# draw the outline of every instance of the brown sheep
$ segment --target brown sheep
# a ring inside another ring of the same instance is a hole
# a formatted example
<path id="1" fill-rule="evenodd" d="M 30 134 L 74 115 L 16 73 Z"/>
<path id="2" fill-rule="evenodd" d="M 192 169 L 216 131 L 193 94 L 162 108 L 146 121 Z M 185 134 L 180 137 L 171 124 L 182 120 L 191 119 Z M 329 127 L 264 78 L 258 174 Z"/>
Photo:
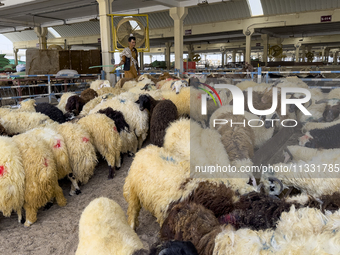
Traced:
<path id="1" fill-rule="evenodd" d="M 93 98 L 98 97 L 98 95 L 96 91 L 90 88 L 87 89 L 81 92 L 80 96 L 84 101 L 86 103 L 93 99 Z"/>
<path id="2" fill-rule="evenodd" d="M 75 95 L 68 98 L 67 103 L 65 108 L 66 112 L 73 113 L 74 113 L 75 116 L 80 115 L 78 114 L 82 111 L 84 104 L 85 106 L 85 100 L 77 95 Z"/>
<path id="3" fill-rule="evenodd" d="M 226 125 L 218 125 L 214 128 L 221 134 L 221 140 L 228 155 L 231 162 L 238 160 L 249 159 L 253 158 L 254 152 L 254 132 L 251 127 L 247 126 L 247 120 L 242 116 L 236 116 L 229 112 L 225 112 L 218 116 L 217 119 L 224 119 L 229 121 Z M 241 124 L 233 124 L 231 127 L 230 120 L 234 123 L 241 123 L 245 122 L 245 127 Z"/>

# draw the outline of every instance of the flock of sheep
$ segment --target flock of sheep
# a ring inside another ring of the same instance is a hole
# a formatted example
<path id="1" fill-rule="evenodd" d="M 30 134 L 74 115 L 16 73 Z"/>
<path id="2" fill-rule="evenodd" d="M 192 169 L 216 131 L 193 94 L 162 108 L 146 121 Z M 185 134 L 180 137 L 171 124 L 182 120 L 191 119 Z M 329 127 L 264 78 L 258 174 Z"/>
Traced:
<path id="1" fill-rule="evenodd" d="M 337 254 L 340 249 L 340 194 L 336 191 L 340 184 L 336 176 L 336 170 L 318 176 L 313 172 L 296 172 L 289 175 L 279 172 L 264 173 L 260 179 L 256 179 L 252 173 L 204 172 L 194 172 L 195 166 L 215 165 L 232 166 L 239 170 L 243 167 L 252 167 L 254 152 L 263 146 L 281 129 L 280 121 L 291 119 L 303 124 L 301 137 L 296 144 L 285 149 L 285 161 L 273 166 L 336 164 L 340 149 L 339 122 L 340 102 L 340 88 L 324 93 L 319 89 L 311 89 L 298 78 L 286 78 L 272 84 L 259 84 L 247 81 L 235 85 L 243 91 L 252 86 L 254 109 L 263 110 L 271 108 L 273 88 L 277 88 L 279 95 L 282 87 L 299 87 L 309 89 L 313 98 L 303 105 L 313 114 L 305 117 L 297 107 L 287 105 L 287 115 L 281 115 L 280 101 L 275 112 L 266 116 L 258 116 L 246 111 L 244 116 L 233 115 L 232 108 L 233 101 L 232 94 L 225 90 L 218 90 L 223 106 L 219 107 L 210 99 L 207 103 L 207 115 L 201 115 L 202 83 L 210 85 L 229 82 L 226 78 L 206 77 L 187 77 L 179 79 L 166 74 L 156 77 L 145 74 L 135 79 L 122 79 L 113 87 L 106 81 L 97 80 L 79 96 L 72 93 L 63 94 L 57 106 L 46 104 L 35 105 L 34 99 L 23 101 L 19 109 L 0 108 L 0 211 L 8 217 L 14 209 L 22 222 L 22 207 L 26 213 L 25 226 L 29 226 L 37 220 L 37 210 L 55 199 L 60 207 L 67 204 L 57 180 L 67 177 L 72 181 L 70 195 L 81 194 L 79 184 L 85 185 L 94 173 L 97 162 L 96 152 L 100 153 L 108 163 L 108 178 L 114 178 L 115 170 L 121 167 L 124 154 L 134 157 L 123 187 L 123 195 L 128 203 L 127 220 L 121 207 L 114 201 L 104 197 L 95 199 L 85 209 L 79 221 L 79 244 L 76 254 L 163 254 L 205 254 L 209 255 L 236 254 Z M 161 226 L 159 242 L 146 251 L 134 230 L 139 226 L 138 216 L 141 207 L 150 212 Z M 251 120 L 253 125 L 215 125 L 213 119 L 223 119 L 238 123 Z M 149 134 L 151 145 L 141 147 Z M 302 98 L 301 94 L 296 93 L 287 95 L 291 98 Z"/>

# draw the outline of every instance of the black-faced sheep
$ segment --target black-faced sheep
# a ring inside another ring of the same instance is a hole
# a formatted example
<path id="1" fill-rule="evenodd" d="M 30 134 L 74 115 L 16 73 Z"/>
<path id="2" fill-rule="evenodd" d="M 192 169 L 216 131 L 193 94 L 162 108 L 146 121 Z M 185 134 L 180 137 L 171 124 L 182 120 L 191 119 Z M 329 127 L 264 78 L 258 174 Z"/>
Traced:
<path id="1" fill-rule="evenodd" d="M 96 97 L 98 97 L 98 93 L 94 90 L 90 88 L 87 89 L 81 92 L 80 97 L 84 100 L 85 104 Z"/>
<path id="2" fill-rule="evenodd" d="M 66 120 L 66 119 L 62 111 L 55 106 L 48 103 L 40 103 L 35 106 L 36 113 L 37 112 L 47 115 L 50 119 L 59 123 L 60 124 L 64 123 Z"/>
<path id="3" fill-rule="evenodd" d="M 313 148 L 321 148 L 325 149 L 340 148 L 340 124 L 338 124 L 322 129 L 314 129 L 310 130 L 303 136 L 299 138 L 299 144 L 306 147 Z"/>
<path id="4" fill-rule="evenodd" d="M 176 105 L 169 100 L 158 101 L 154 99 L 148 95 L 141 95 L 136 102 L 139 106 L 141 111 L 144 111 L 144 109 L 148 109 L 150 113 L 150 140 L 151 144 L 154 144 L 160 147 L 163 146 L 164 138 L 165 134 L 165 130 L 169 125 L 170 123 L 174 121 L 178 118 L 178 114 Z"/>
<path id="5" fill-rule="evenodd" d="M 85 104 L 86 103 L 85 100 L 77 95 L 75 95 L 68 98 L 67 103 L 65 107 L 65 110 L 70 113 L 72 112 L 76 117 L 82 111 L 83 107 Z"/>
<path id="6" fill-rule="evenodd" d="M 195 247 L 191 242 L 187 242 L 174 240 L 175 241 L 171 241 L 163 242 L 156 246 L 151 248 L 149 255 L 180 255 L 178 254 L 185 255 L 198 255 L 197 251 Z M 143 254 L 139 254 L 136 253 L 132 255 L 141 255 Z"/>

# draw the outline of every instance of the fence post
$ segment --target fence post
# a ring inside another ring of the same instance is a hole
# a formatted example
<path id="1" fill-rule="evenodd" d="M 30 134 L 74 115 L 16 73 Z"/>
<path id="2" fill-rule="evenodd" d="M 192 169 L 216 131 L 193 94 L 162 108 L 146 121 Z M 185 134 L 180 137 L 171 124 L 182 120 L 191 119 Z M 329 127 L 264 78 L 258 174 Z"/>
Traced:
<path id="1" fill-rule="evenodd" d="M 258 70 L 258 78 L 257 83 L 259 83 L 259 85 L 262 81 L 262 68 L 260 67 L 259 66 L 257 72 Z"/>
<path id="2" fill-rule="evenodd" d="M 51 78 L 49 74 L 48 77 L 48 87 L 49 101 L 50 105 L 51 103 L 51 82 L 50 78 Z"/>
<path id="3" fill-rule="evenodd" d="M 101 79 L 104 80 L 105 80 L 105 71 L 103 70 L 101 70 Z"/>

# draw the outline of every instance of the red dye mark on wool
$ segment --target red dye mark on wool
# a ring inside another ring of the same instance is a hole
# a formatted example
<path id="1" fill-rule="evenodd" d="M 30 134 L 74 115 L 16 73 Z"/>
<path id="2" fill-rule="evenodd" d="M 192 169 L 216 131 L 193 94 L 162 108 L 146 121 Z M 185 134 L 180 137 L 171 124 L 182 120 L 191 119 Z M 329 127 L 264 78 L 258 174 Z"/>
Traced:
<path id="1" fill-rule="evenodd" d="M 117 132 L 117 128 L 114 126 L 113 128 L 115 132 Z"/>
<path id="2" fill-rule="evenodd" d="M 85 137 L 83 137 L 82 141 L 86 143 L 90 140 L 89 139 Z"/>
<path id="3" fill-rule="evenodd" d="M 196 97 L 199 99 L 201 99 L 201 94 L 200 94 Z"/>
<path id="4" fill-rule="evenodd" d="M 5 172 L 5 170 L 4 166 L 0 166 L 0 176 L 3 176 Z"/>
<path id="5" fill-rule="evenodd" d="M 46 158 L 44 158 L 44 164 L 47 168 L 48 166 L 48 162 Z"/>
<path id="6" fill-rule="evenodd" d="M 61 147 L 61 143 L 60 139 L 57 139 L 57 144 L 53 147 L 56 148 L 60 148 Z"/>

